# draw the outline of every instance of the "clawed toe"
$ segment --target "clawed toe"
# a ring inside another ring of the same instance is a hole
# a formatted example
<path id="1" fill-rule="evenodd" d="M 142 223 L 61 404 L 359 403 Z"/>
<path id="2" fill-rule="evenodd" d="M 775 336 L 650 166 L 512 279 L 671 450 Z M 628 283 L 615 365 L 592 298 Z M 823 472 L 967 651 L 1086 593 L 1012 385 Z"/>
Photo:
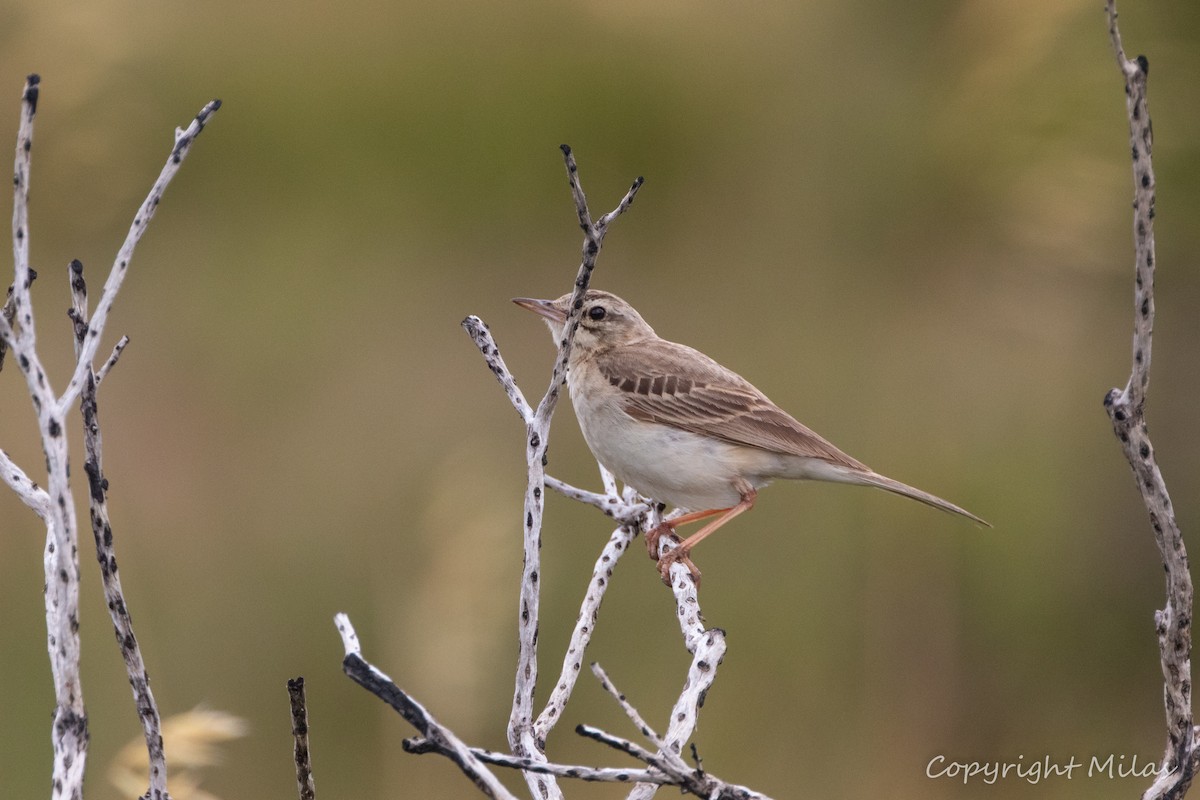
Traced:
<path id="1" fill-rule="evenodd" d="M 701 581 L 701 570 L 689 559 L 690 551 L 681 547 L 676 547 L 661 556 L 658 560 L 658 568 L 664 584 L 671 586 L 670 571 L 671 566 L 677 562 L 682 563 L 688 570 L 698 589 Z"/>
<path id="2" fill-rule="evenodd" d="M 662 523 L 646 533 L 645 537 L 649 556 L 652 561 L 659 561 L 659 541 L 663 535 L 673 535 L 674 531 L 673 527 L 666 523 Z"/>

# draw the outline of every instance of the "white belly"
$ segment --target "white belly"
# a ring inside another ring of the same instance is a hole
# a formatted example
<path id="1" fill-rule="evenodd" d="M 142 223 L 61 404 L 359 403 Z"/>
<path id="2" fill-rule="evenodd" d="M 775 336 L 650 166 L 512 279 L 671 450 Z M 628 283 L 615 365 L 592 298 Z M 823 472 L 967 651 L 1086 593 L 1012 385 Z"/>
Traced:
<path id="1" fill-rule="evenodd" d="M 703 510 L 732 507 L 740 501 L 740 494 L 735 485 L 742 478 L 757 488 L 767 483 L 768 477 L 748 475 L 746 459 L 748 449 L 664 425 L 634 420 L 618 407 L 615 397 L 606 393 L 601 401 L 583 397 L 573 389 L 571 396 L 584 437 L 595 458 L 622 481 L 648 498 L 691 510 Z"/>

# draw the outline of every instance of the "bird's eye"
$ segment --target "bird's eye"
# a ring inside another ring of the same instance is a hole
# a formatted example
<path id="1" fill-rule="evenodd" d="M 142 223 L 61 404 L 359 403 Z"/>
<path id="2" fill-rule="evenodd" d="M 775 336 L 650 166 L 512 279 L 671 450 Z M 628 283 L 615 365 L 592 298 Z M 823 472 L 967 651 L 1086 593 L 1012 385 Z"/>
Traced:
<path id="1" fill-rule="evenodd" d="M 588 314 L 591 320 L 596 321 L 604 319 L 607 313 L 605 308 L 602 306 L 594 306 L 589 309 Z"/>

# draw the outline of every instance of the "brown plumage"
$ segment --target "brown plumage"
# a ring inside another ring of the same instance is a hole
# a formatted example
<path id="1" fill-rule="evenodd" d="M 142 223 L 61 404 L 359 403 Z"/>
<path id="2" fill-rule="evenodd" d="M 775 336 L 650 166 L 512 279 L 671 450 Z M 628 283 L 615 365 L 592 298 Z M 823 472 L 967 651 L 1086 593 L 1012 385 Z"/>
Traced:
<path id="1" fill-rule="evenodd" d="M 597 460 L 628 485 L 647 497 L 692 511 L 647 534 L 652 557 L 658 557 L 657 539 L 679 525 L 716 515 L 722 515 L 658 561 L 665 581 L 672 562 L 683 561 L 698 580 L 699 571 L 687 556 L 694 545 L 734 517 L 752 507 L 758 490 L 775 478 L 822 480 L 878 487 L 987 525 L 986 521 L 941 498 L 874 472 L 787 414 L 744 378 L 691 347 L 661 339 L 629 303 L 607 292 L 591 290 L 586 294 L 566 376 L 583 435 Z M 544 317 L 558 342 L 566 322 L 569 294 L 554 301 L 518 298 L 514 302 Z"/>

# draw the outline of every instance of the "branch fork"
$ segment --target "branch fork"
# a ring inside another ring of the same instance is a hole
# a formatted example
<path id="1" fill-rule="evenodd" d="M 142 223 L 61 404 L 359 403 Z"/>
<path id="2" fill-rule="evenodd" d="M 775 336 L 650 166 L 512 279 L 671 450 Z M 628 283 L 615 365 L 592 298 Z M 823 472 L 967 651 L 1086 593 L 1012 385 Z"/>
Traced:
<path id="1" fill-rule="evenodd" d="M 482 792 L 491 798 L 512 796 L 494 778 L 488 765 L 520 770 L 533 797 L 548 800 L 563 798 L 559 778 L 632 784 L 628 798 L 650 798 L 664 784 L 707 798 L 764 798 L 751 790 L 729 784 L 686 764 L 680 755 L 695 728 L 698 712 L 725 652 L 724 631 L 704 628 L 694 581 L 682 563 L 671 575 L 684 645 L 694 658 L 664 735 L 657 735 L 596 665 L 592 673 L 612 692 L 650 746 L 646 747 L 588 726 L 578 726 L 576 732 L 616 748 L 642 762 L 642 768 L 602 768 L 550 763 L 546 755 L 547 738 L 561 718 L 583 668 L 585 653 L 597 624 L 600 606 L 616 566 L 638 533 L 653 529 L 661 520 L 661 509 L 629 489 L 619 490 L 615 478 L 600 465 L 602 493 L 578 488 L 546 474 L 550 422 L 562 390 L 586 292 L 609 226 L 631 206 L 643 182 L 638 177 L 614 209 L 594 220 L 579 180 L 577 163 L 569 146 L 562 147 L 569 184 L 584 239 L 570 306 L 545 392 L 535 407 L 525 397 L 505 363 L 489 327 L 477 316 L 468 316 L 462 324 L 525 425 L 527 483 L 522 513 L 524 555 L 518 605 L 518 659 L 513 702 L 507 728 L 510 755 L 467 747 L 402 690 L 362 658 L 348 617 L 337 615 L 347 651 L 342 665 L 347 674 L 398 710 L 421 734 L 405 742 L 404 749 L 411 753 L 438 753 L 451 759 Z M 597 557 L 557 679 L 543 708 L 535 714 L 535 692 L 538 676 L 538 643 L 541 535 L 546 488 L 596 508 L 618 524 Z"/>
<path id="2" fill-rule="evenodd" d="M 40 431 L 47 472 L 44 489 L 0 449 L 0 477 L 45 524 L 47 531 L 44 559 L 47 642 L 56 698 L 53 726 L 53 785 L 56 796 L 81 797 L 89 737 L 80 676 L 79 568 L 77 515 L 69 475 L 68 441 L 64 422 L 72 404 L 79 398 L 83 418 L 90 515 L 106 601 L 126 667 L 146 740 L 150 764 L 148 799 L 167 800 L 167 776 L 159 716 L 119 580 L 106 499 L 108 485 L 103 476 L 101 439 L 96 390 L 115 365 L 128 340 L 123 337 L 99 371 L 93 366 L 110 310 L 126 274 L 136 246 L 159 205 L 164 192 L 208 118 L 220 107 L 220 101 L 209 102 L 182 133 L 177 133 L 169 159 L 137 214 L 112 268 L 90 321 L 83 265 L 76 259 L 67 268 L 73 302 L 68 314 L 73 326 L 76 362 L 66 390 L 56 395 L 37 349 L 37 330 L 29 289 L 37 274 L 29 265 L 28 197 L 34 126 L 41 87 L 39 76 L 30 74 L 24 88 L 14 164 L 13 250 L 15 275 L 0 317 L 0 369 L 7 349 L 24 377 Z"/>

